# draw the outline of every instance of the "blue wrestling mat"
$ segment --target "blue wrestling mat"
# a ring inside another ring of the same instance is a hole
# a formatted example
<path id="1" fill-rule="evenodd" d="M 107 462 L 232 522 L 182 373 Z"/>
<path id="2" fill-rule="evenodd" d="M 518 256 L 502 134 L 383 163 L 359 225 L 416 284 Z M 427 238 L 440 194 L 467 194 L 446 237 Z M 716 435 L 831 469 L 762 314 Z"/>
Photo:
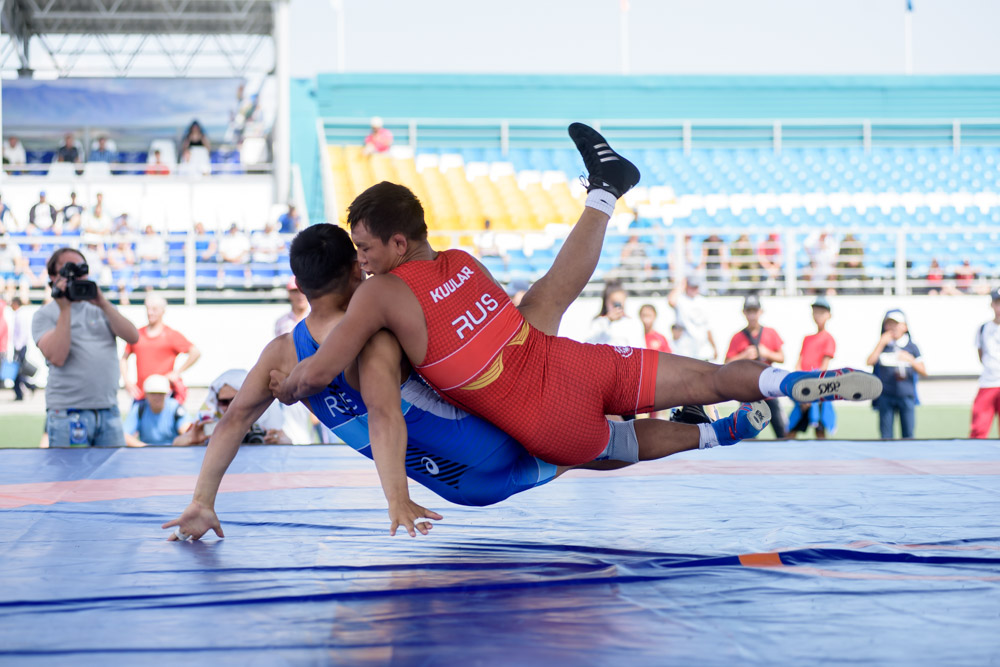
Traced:
<path id="1" fill-rule="evenodd" d="M 385 503 L 370 461 L 339 447 L 246 447 L 238 454 L 216 506 L 228 537 L 195 543 L 168 542 L 160 524 L 179 515 L 190 500 L 203 449 L 0 450 L 0 663 L 14 665 L 260 664 L 581 665 L 887 664 L 1000 665 L 1000 445 L 995 441 L 867 443 L 847 442 L 754 443 L 706 452 L 693 452 L 611 473 L 577 472 L 488 508 L 452 507 L 411 483 L 414 500 L 446 516 L 427 537 L 389 536 Z"/>

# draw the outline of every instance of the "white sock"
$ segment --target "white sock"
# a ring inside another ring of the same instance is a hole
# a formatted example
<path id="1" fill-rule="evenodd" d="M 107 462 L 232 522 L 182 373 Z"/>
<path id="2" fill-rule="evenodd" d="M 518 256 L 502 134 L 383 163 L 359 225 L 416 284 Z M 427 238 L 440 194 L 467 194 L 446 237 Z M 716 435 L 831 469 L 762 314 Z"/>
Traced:
<path id="1" fill-rule="evenodd" d="M 699 444 L 699 449 L 707 449 L 720 445 L 716 432 L 711 423 L 703 423 L 697 425 L 700 431 Z"/>
<path id="2" fill-rule="evenodd" d="M 587 207 L 593 208 L 609 216 L 612 215 L 615 209 L 617 199 L 610 193 L 604 190 L 598 189 L 594 189 L 588 193 L 585 205 Z"/>
<path id="3" fill-rule="evenodd" d="M 759 377 L 759 388 L 764 397 L 769 398 L 777 398 L 785 395 L 780 386 L 785 377 L 789 375 L 788 371 L 772 367 L 769 367 L 763 371 Z"/>

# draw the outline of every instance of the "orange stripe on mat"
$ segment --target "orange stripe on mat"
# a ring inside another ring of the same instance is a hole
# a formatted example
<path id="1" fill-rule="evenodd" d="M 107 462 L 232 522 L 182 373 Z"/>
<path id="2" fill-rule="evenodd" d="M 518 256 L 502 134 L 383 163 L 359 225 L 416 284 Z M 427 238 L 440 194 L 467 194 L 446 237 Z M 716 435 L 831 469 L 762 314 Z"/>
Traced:
<path id="1" fill-rule="evenodd" d="M 738 556 L 741 565 L 748 567 L 780 567 L 784 566 L 778 553 L 754 553 L 750 554 L 743 554 Z"/>
<path id="2" fill-rule="evenodd" d="M 0 485 L 0 509 L 8 509 L 32 505 L 50 505 L 59 502 L 87 502 L 173 495 L 191 495 L 197 480 L 197 475 L 173 475 L 107 479 L 90 479 L 69 481 Z M 220 493 L 308 488 L 351 488 L 380 486 L 375 470 L 337 471 L 328 470 L 275 473 L 236 473 L 227 475 L 223 480 L 220 489 Z"/>

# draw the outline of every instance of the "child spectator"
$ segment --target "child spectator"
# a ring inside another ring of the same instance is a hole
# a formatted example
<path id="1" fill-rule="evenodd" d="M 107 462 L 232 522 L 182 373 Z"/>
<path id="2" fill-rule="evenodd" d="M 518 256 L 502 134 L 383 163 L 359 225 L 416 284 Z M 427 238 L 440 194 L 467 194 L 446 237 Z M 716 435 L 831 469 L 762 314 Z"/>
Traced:
<path id="1" fill-rule="evenodd" d="M 824 328 L 831 317 L 831 308 L 827 299 L 821 295 L 812 303 L 812 316 L 817 328 L 817 333 L 804 337 L 796 369 L 805 371 L 818 370 L 826 371 L 835 353 L 836 346 L 833 336 Z M 824 439 L 829 434 L 833 434 L 836 429 L 836 414 L 831 401 L 820 401 L 806 404 L 795 404 L 789 418 L 790 428 L 789 437 L 793 438 L 799 433 L 805 433 L 810 427 L 815 428 L 816 439 Z"/>
<path id="2" fill-rule="evenodd" d="M 745 298 L 743 312 L 748 325 L 732 337 L 725 359 L 726 363 L 741 359 L 757 360 L 768 365 L 784 362 L 783 341 L 775 330 L 761 325 L 760 320 L 763 311 L 759 297 L 753 293 Z M 786 436 L 786 427 L 777 398 L 765 399 L 772 414 L 771 424 L 777 438 L 781 439 Z"/>
<path id="3" fill-rule="evenodd" d="M 645 304 L 640 307 L 639 316 L 644 328 L 645 334 L 646 348 L 655 350 L 665 353 L 671 353 L 671 348 L 667 339 L 663 334 L 654 330 L 653 327 L 657 318 L 657 312 L 655 308 L 652 304 Z"/>

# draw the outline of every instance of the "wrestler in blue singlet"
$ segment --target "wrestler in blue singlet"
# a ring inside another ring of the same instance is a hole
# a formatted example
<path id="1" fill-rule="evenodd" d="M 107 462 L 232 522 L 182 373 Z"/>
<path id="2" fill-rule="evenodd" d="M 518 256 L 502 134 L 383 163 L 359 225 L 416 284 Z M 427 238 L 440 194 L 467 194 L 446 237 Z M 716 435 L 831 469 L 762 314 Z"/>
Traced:
<path id="1" fill-rule="evenodd" d="M 406 459 L 406 475 L 448 501 L 462 505 L 484 506 L 501 501 L 516 493 L 544 484 L 555 477 L 557 467 L 531 456 L 518 442 L 496 427 L 445 402 L 414 372 L 401 386 L 402 408 L 408 432 Z M 351 447 L 368 458 L 372 458 L 369 434 L 367 409 L 359 392 L 351 388 L 342 372 L 327 388 L 308 398 L 310 407 L 319 420 Z M 313 355 L 319 347 L 303 320 L 296 325 L 293 336 L 299 361 Z"/>

